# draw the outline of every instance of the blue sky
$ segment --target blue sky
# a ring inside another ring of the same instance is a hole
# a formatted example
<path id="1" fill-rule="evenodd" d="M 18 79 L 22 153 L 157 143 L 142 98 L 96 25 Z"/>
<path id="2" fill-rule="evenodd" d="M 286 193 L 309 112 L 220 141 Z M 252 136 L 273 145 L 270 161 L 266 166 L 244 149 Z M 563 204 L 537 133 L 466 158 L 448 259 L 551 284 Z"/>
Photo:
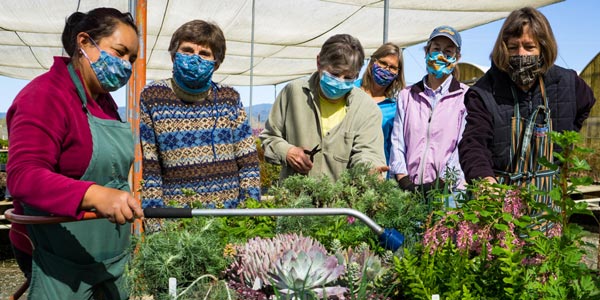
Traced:
<path id="1" fill-rule="evenodd" d="M 555 64 L 581 72 L 600 50 L 600 36 L 594 31 L 600 28 L 600 17 L 597 12 L 600 3 L 596 0 L 569 0 L 540 8 L 540 10 L 548 19 L 552 27 L 559 46 L 559 56 Z M 471 63 L 485 67 L 489 67 L 489 55 L 503 21 L 500 20 L 461 32 L 463 44 L 461 61 Z M 409 84 L 420 80 L 425 74 L 423 44 L 419 44 L 404 49 L 405 73 L 406 80 Z M 27 81 L 0 76 L 0 89 L 2 93 L 0 100 L 0 112 L 5 112 L 18 92 L 29 82 Z M 280 90 L 285 84 L 274 86 L 254 86 L 253 91 L 253 104 L 272 103 Z M 240 93 L 245 106 L 249 106 L 249 87 L 235 87 Z M 119 106 L 125 106 L 125 88 L 112 94 Z M 432 24 L 432 28 L 438 25 L 444 25 L 440 24 Z"/>

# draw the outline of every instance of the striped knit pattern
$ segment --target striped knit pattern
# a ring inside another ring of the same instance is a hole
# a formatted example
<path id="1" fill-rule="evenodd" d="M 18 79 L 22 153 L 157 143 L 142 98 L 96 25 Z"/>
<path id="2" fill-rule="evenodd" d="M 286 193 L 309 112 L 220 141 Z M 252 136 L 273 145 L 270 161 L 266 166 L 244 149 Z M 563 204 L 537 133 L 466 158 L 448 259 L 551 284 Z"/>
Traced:
<path id="1" fill-rule="evenodd" d="M 231 87 L 214 85 L 209 96 L 204 100 L 187 102 L 179 99 L 172 87 L 177 88 L 171 80 L 161 80 L 149 84 L 141 93 L 141 102 L 140 133 L 143 156 L 142 207 L 188 206 L 212 208 L 234 208 L 248 197 L 260 200 L 260 181 L 259 166 L 255 142 L 245 111 L 242 106 L 238 92 Z"/>

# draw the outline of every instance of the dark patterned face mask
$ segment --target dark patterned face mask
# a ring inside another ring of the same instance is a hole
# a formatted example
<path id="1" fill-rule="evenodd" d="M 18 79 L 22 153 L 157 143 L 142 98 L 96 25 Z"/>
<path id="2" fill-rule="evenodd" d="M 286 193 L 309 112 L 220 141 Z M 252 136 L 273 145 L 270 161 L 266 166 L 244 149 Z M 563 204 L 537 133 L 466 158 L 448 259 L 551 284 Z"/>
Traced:
<path id="1" fill-rule="evenodd" d="M 541 72 L 541 68 L 543 61 L 539 55 L 515 55 L 509 57 L 509 69 L 508 73 L 512 81 L 521 86 L 528 86 L 536 80 Z"/>

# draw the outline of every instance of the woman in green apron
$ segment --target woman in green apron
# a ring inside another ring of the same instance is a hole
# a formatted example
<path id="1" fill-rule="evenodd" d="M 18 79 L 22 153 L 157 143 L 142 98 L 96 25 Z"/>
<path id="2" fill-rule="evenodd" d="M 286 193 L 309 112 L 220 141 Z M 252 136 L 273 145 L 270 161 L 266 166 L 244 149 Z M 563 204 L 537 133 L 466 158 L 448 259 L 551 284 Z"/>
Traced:
<path id="1" fill-rule="evenodd" d="M 100 219 L 48 225 L 29 225 L 26 229 L 15 225 L 11 237 L 15 252 L 33 256 L 29 299 L 128 299 L 123 274 L 128 258 L 129 239 L 131 232 L 130 222 L 144 213 L 129 191 L 128 176 L 133 159 L 133 138 L 130 125 L 119 117 L 116 104 L 109 93 L 125 85 L 131 74 L 138 48 L 138 32 L 130 14 L 124 14 L 112 8 L 99 8 L 86 13 L 74 13 L 67 20 L 62 36 L 63 45 L 70 58 L 55 57 L 53 66 L 48 72 L 32 80 L 17 96 L 7 114 L 11 156 L 7 166 L 9 189 L 12 193 L 16 212 L 31 215 L 59 215 L 81 218 L 84 211 L 93 210 L 105 218 Z"/>

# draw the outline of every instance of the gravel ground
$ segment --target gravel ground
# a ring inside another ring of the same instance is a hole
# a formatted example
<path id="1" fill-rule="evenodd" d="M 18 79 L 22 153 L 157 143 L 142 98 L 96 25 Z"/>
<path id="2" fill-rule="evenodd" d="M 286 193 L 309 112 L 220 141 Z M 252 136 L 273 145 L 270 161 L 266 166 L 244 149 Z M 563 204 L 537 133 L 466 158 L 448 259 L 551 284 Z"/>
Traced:
<path id="1" fill-rule="evenodd" d="M 583 259 L 587 266 L 591 268 L 592 269 L 598 269 L 598 250 L 599 236 L 597 233 L 593 233 L 583 239 L 585 241 L 594 245 L 595 246 L 588 250 L 588 255 L 586 255 Z"/>
<path id="2" fill-rule="evenodd" d="M 6 299 L 10 296 L 25 282 L 25 278 L 19 269 L 14 259 L 8 259 L 0 261 L 0 299 Z M 24 296 L 19 299 L 26 299 L 26 296 Z"/>

